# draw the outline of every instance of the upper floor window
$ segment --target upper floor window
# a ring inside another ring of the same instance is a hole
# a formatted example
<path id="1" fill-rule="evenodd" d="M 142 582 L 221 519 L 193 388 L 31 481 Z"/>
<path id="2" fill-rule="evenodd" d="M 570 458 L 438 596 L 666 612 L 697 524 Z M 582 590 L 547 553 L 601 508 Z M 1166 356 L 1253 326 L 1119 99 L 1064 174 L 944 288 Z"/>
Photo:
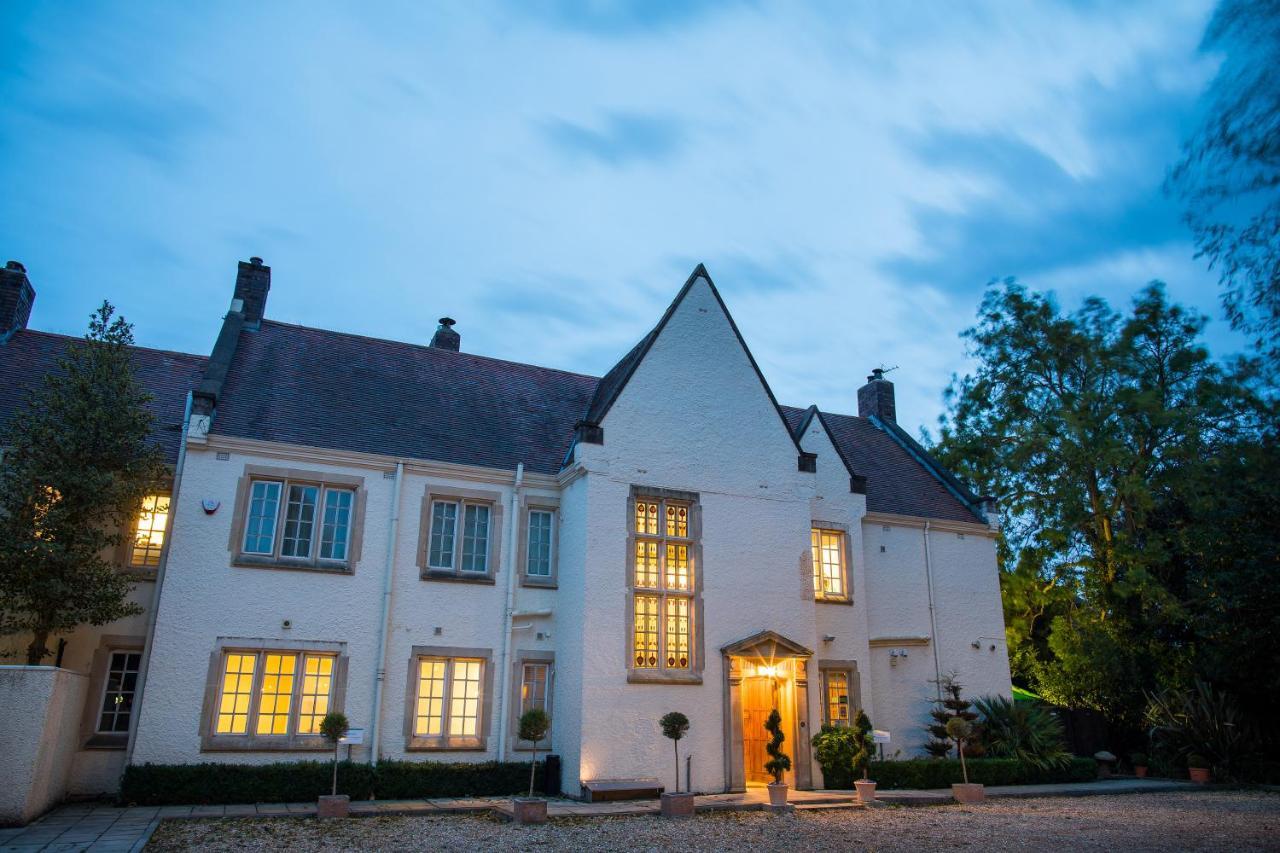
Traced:
<path id="1" fill-rule="evenodd" d="M 156 568 L 159 564 L 166 534 L 170 505 L 169 495 L 153 494 L 145 497 L 134 525 L 133 535 L 129 544 L 128 566 L 138 568 Z"/>
<path id="2" fill-rule="evenodd" d="M 648 680 L 695 675 L 701 667 L 697 659 L 699 622 L 698 601 L 698 533 L 695 521 L 696 496 L 664 493 L 652 495 L 639 492 L 632 498 L 629 558 L 629 585 L 631 592 L 631 648 L 629 666 L 633 680 Z"/>
<path id="3" fill-rule="evenodd" d="M 461 491 L 442 494 L 429 491 L 425 497 L 419 548 L 419 562 L 424 578 L 491 581 L 498 561 L 501 513 L 501 496 L 497 493 Z"/>
<path id="4" fill-rule="evenodd" d="M 344 568 L 353 565 L 358 557 L 362 503 L 362 478 L 311 472 L 249 467 L 238 498 L 233 530 L 238 563 L 252 565 L 273 564 L 285 567 Z"/>
<path id="5" fill-rule="evenodd" d="M 845 552 L 845 533 L 840 530 L 812 527 L 811 532 L 812 558 L 814 573 L 814 587 L 815 597 L 820 600 L 847 601 L 849 598 L 844 556 Z"/>
<path id="6" fill-rule="evenodd" d="M 552 573 L 552 550 L 554 514 L 548 510 L 530 510 L 528 517 L 528 538 L 526 558 L 526 570 L 529 575 L 535 577 L 549 578 Z"/>

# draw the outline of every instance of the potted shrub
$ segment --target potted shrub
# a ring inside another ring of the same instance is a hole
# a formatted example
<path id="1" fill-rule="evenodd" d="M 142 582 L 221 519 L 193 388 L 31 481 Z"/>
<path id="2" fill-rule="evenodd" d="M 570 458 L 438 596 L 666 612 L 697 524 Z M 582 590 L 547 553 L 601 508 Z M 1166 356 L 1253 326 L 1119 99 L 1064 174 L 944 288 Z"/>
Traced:
<path id="1" fill-rule="evenodd" d="M 660 720 L 660 725 L 663 735 L 672 740 L 675 754 L 675 786 L 673 792 L 664 792 L 661 796 L 661 814 L 664 818 L 679 819 L 692 817 L 695 810 L 694 794 L 688 791 L 680 792 L 680 771 L 678 742 L 689 730 L 689 719 L 682 713 L 673 711 L 664 715 Z"/>
<path id="2" fill-rule="evenodd" d="M 545 823 L 547 818 L 547 803 L 545 799 L 534 797 L 534 790 L 536 767 L 536 755 L 538 743 L 545 738 L 550 726 L 550 719 L 545 710 L 534 708 L 521 715 L 518 722 L 518 738 L 533 744 L 530 773 L 529 792 L 527 797 L 517 797 L 513 799 L 513 817 L 516 823 L 523 824 Z"/>
<path id="3" fill-rule="evenodd" d="M 1189 774 L 1191 781 L 1200 784 L 1205 784 L 1209 782 L 1211 774 L 1209 760 L 1202 755 L 1195 753 L 1188 755 L 1187 762 Z"/>
<path id="4" fill-rule="evenodd" d="M 977 783 L 969 783 L 965 758 L 965 742 L 972 734 L 973 729 L 969 721 L 961 717 L 954 717 L 945 724 L 948 737 L 955 741 L 957 752 L 960 758 L 964 783 L 952 783 L 953 796 L 958 803 L 967 804 L 982 802 L 985 798 L 984 785 Z"/>
<path id="5" fill-rule="evenodd" d="M 1145 778 L 1148 771 L 1148 758 L 1146 754 L 1141 752 L 1135 752 L 1131 754 L 1130 759 L 1134 771 L 1134 775 L 1139 778 Z"/>
<path id="6" fill-rule="evenodd" d="M 854 736 L 852 764 L 855 776 L 860 773 L 862 779 L 856 779 L 854 783 L 859 802 L 868 803 L 875 800 L 876 782 L 869 780 L 869 765 L 875 749 L 875 744 L 872 726 L 865 712 L 860 708 L 853 727 Z"/>
<path id="7" fill-rule="evenodd" d="M 791 759 L 780 749 L 785 739 L 781 729 L 781 715 L 775 707 L 766 720 L 764 727 L 770 734 L 770 739 L 766 746 L 766 751 L 770 757 L 763 767 L 775 780 L 767 785 L 771 807 L 784 808 L 787 804 L 788 785 L 782 781 L 784 773 L 791 769 Z"/>
<path id="8" fill-rule="evenodd" d="M 348 732 L 349 722 L 343 713 L 331 712 L 321 720 L 320 731 L 324 738 L 333 745 L 334 751 L 331 795 L 323 795 L 318 798 L 317 818 L 346 818 L 349 814 L 349 795 L 337 795 L 337 772 L 339 744 Z"/>

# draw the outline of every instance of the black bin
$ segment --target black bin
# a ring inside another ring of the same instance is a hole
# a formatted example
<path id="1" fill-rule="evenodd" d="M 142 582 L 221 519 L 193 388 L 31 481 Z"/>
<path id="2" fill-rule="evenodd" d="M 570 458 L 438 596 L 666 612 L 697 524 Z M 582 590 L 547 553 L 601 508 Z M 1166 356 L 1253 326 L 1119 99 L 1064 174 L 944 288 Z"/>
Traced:
<path id="1" fill-rule="evenodd" d="M 554 754 L 548 754 L 544 760 L 543 781 L 543 792 L 545 796 L 556 797 L 561 796 L 561 760 L 559 756 Z"/>

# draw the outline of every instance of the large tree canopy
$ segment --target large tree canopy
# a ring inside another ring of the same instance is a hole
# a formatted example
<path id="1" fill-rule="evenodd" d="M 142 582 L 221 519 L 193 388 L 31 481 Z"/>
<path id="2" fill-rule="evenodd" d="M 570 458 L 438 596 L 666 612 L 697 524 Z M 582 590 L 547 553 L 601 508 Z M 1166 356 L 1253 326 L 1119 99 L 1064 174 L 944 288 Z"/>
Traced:
<path id="1" fill-rule="evenodd" d="M 106 302 L 92 317 L 85 340 L 74 342 L 11 421 L 0 443 L 6 450 L 0 470 L 0 634 L 29 633 L 28 662 L 37 665 L 49 652 L 46 643 L 51 634 L 71 630 L 82 623 L 103 624 L 140 611 L 126 599 L 133 584 L 111 557 L 123 543 L 147 493 L 166 475 L 159 451 L 148 439 L 153 419 L 146 407 L 149 396 L 135 379 L 131 358 L 132 328 Z"/>

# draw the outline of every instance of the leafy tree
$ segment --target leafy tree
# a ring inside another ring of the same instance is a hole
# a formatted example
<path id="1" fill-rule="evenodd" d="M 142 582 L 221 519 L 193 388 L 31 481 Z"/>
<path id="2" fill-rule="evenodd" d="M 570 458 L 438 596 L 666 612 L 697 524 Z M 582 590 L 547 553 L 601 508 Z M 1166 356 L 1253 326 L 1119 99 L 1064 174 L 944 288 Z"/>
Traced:
<path id="1" fill-rule="evenodd" d="M 1255 345 L 1276 369 L 1280 369 L 1280 0 L 1222 0 L 1204 36 L 1203 48 L 1223 53 L 1223 61 L 1209 91 L 1209 104 L 1203 123 L 1185 146 L 1184 156 L 1171 173 L 1168 186 L 1182 197 L 1200 255 L 1218 269 L 1224 308 L 1234 327 L 1253 335 Z"/>
<path id="2" fill-rule="evenodd" d="M 766 751 L 770 758 L 764 765 L 764 769 L 773 776 L 775 784 L 781 784 L 783 773 L 791 769 L 792 764 L 790 758 L 781 748 L 785 738 L 781 728 L 781 715 L 777 709 L 773 709 L 767 718 L 764 727 L 770 734 L 770 739 L 766 744 Z"/>
<path id="3" fill-rule="evenodd" d="M 666 714 L 660 719 L 660 725 L 664 736 L 672 740 L 675 753 L 675 792 L 680 792 L 680 781 L 678 743 L 687 732 L 690 724 L 688 718 L 682 713 L 673 711 Z"/>
<path id="4" fill-rule="evenodd" d="M 535 780 L 537 744 L 545 738 L 550 728 L 551 721 L 549 716 L 542 708 L 532 708 L 520 716 L 518 723 L 518 738 L 533 743 L 530 774 L 529 797 L 533 797 Z"/>
<path id="5" fill-rule="evenodd" d="M 48 637 L 86 623 L 101 625 L 141 611 L 126 599 L 133 583 L 106 557 L 125 541 L 144 498 L 166 474 L 160 450 L 148 440 L 154 421 L 146 406 L 149 396 L 136 381 L 131 361 L 132 329 L 105 301 L 92 316 L 85 340 L 73 342 L 12 419 L 0 443 L 7 448 L 0 471 L 0 633 L 31 632 L 27 663 L 35 665 L 49 654 Z"/>

